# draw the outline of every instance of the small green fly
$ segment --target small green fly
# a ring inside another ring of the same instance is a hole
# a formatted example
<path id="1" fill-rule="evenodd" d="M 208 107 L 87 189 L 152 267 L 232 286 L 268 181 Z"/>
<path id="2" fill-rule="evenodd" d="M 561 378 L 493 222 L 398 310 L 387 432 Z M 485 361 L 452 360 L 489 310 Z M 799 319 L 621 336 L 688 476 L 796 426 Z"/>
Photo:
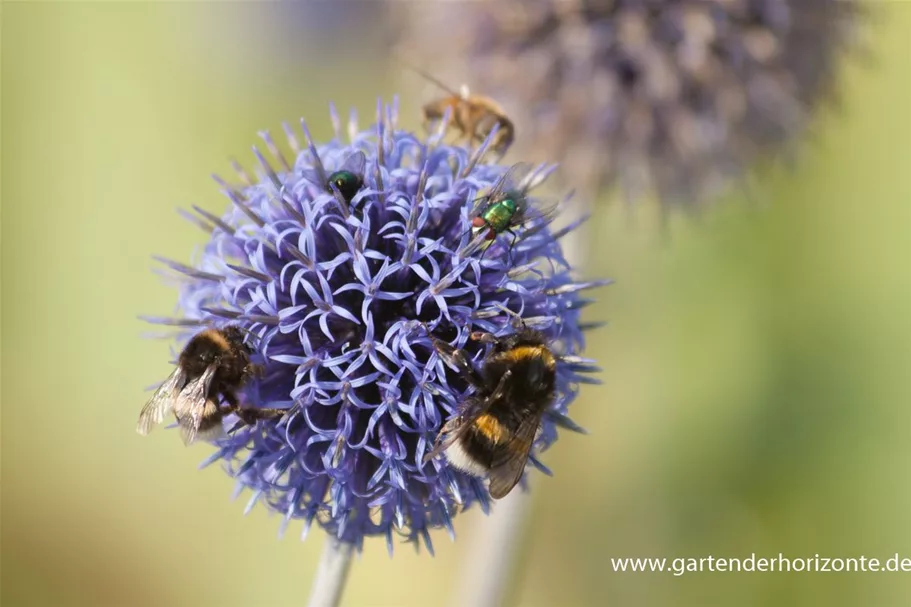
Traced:
<path id="1" fill-rule="evenodd" d="M 366 164 L 366 157 L 364 152 L 358 151 L 348 157 L 345 161 L 340 169 L 330 174 L 328 178 L 327 187 L 328 191 L 333 191 L 333 186 L 339 192 L 346 203 L 349 204 L 356 194 L 364 185 L 363 175 Z"/>
<path id="2" fill-rule="evenodd" d="M 346 212 L 356 194 L 364 185 L 364 173 L 366 165 L 366 154 L 362 151 L 356 151 L 345 158 L 341 166 L 326 177 L 324 173 L 314 170 L 308 170 L 304 172 L 304 177 L 313 183 L 321 185 L 327 192 L 333 194 L 340 204 L 344 206 Z"/>
<path id="3" fill-rule="evenodd" d="M 548 203 L 535 199 L 533 205 L 528 193 L 535 180 L 537 172 L 533 166 L 527 163 L 518 163 L 511 166 L 503 176 L 499 179 L 490 192 L 478 199 L 479 203 L 472 214 L 471 225 L 476 237 L 483 235 L 483 240 L 490 242 L 505 231 L 513 236 L 510 250 L 518 237 L 514 229 L 534 219 L 543 219 L 547 222 L 551 221 L 557 210 L 556 202 Z"/>

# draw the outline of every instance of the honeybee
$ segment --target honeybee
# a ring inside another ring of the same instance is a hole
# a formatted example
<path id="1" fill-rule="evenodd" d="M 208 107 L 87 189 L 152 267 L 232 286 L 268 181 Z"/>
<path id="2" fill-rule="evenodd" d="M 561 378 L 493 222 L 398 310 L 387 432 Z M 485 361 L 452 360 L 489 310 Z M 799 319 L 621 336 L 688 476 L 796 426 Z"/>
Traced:
<path id="1" fill-rule="evenodd" d="M 459 131 L 470 146 L 475 142 L 482 143 L 490 134 L 495 124 L 500 126 L 489 147 L 502 157 L 514 141 L 515 131 L 513 123 L 501 106 L 491 98 L 471 93 L 466 85 L 462 85 L 458 93 L 429 74 L 417 68 L 412 69 L 447 92 L 448 96 L 426 103 L 422 109 L 425 129 L 431 129 L 436 122 L 442 120 L 447 109 L 450 108 L 450 116 L 449 128 Z"/>
<path id="2" fill-rule="evenodd" d="M 198 438 L 209 440 L 225 435 L 222 421 L 228 414 L 235 413 L 245 424 L 252 425 L 259 420 L 284 416 L 285 410 L 253 407 L 241 407 L 236 393 L 252 375 L 259 373 L 260 367 L 249 362 L 253 351 L 244 341 L 244 334 L 238 326 L 230 325 L 222 329 L 207 328 L 192 337 L 179 356 L 176 367 L 141 410 L 136 432 L 147 435 L 155 424 L 161 423 L 168 412 L 172 412 L 176 417 L 184 443 L 191 444 Z M 219 404 L 219 395 L 227 404 Z"/>
<path id="3" fill-rule="evenodd" d="M 458 414 L 445 423 L 437 437 L 433 449 L 424 457 L 426 462 L 442 453 L 454 467 L 476 476 L 489 476 L 489 492 L 496 500 L 507 495 L 521 478 L 542 419 L 555 397 L 556 366 L 557 360 L 539 331 L 522 326 L 510 335 L 500 338 L 487 333 L 472 333 L 471 338 L 493 346 L 485 358 L 481 369 L 477 369 L 463 352 L 432 336 L 434 347 L 446 364 L 456 369 L 476 391 L 459 405 Z"/>

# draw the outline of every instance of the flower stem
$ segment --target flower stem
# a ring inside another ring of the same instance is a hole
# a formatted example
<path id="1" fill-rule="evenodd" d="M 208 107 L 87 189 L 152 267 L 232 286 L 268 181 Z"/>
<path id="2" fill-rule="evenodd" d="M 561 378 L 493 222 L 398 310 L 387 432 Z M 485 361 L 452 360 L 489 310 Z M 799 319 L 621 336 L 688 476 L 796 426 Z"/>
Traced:
<path id="1" fill-rule="evenodd" d="M 517 488 L 495 504 L 493 512 L 478 523 L 473 530 L 472 544 L 461 572 L 460 584 L 451 605 L 455 607 L 498 607 L 504 604 L 505 596 L 513 577 L 516 556 L 531 500 L 531 495 Z"/>
<path id="2" fill-rule="evenodd" d="M 308 607 L 336 607 L 339 603 L 348 576 L 353 548 L 353 544 L 340 542 L 329 536 L 326 541 L 312 586 Z"/>

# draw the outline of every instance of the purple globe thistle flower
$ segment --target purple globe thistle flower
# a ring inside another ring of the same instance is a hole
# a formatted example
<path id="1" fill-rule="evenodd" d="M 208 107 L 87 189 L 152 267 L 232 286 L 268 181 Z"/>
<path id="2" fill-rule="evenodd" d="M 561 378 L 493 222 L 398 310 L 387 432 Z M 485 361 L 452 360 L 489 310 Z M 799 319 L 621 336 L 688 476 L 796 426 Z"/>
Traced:
<path id="1" fill-rule="evenodd" d="M 443 526 L 452 532 L 451 517 L 476 503 L 487 512 L 491 498 L 482 480 L 459 471 L 440 458 L 423 462 L 439 431 L 472 389 L 439 355 L 427 331 L 482 363 L 487 345 L 467 339 L 473 330 L 507 336 L 521 322 L 544 333 L 558 358 L 556 395 L 528 461 L 547 472 L 537 456 L 556 440 L 558 428 L 581 430 L 565 415 L 581 383 L 594 383 L 592 361 L 581 358 L 584 325 L 579 312 L 589 302 L 581 293 L 608 281 L 577 282 L 563 257 L 559 240 L 582 221 L 555 231 L 543 215 L 519 227 L 515 243 L 505 234 L 483 249 L 471 226 L 472 204 L 510 168 L 482 162 L 486 145 L 474 151 L 442 144 L 439 133 L 425 140 L 396 127 L 396 107 L 378 107 L 376 126 L 359 132 L 354 115 L 348 125 L 348 141 L 343 143 L 340 121 L 332 110 L 335 138 L 316 146 L 302 121 L 305 148 L 289 126 L 284 127 L 295 160 L 289 163 L 268 133 L 261 133 L 276 167 L 254 147 L 259 167 L 255 178 L 238 165 L 239 185 L 215 178 L 232 204 L 221 218 L 201 209 L 186 215 L 211 236 L 194 265 L 165 261 L 180 277 L 180 318 L 152 320 L 176 325 L 183 341 L 204 326 L 238 325 L 249 333 L 264 372 L 243 385 L 241 406 L 286 409 L 285 416 L 245 425 L 232 415 L 223 421 L 227 436 L 213 440 L 216 450 L 202 465 L 222 462 L 240 489 L 253 491 L 247 510 L 260 501 L 283 516 L 282 532 L 291 519 L 302 519 L 304 536 L 314 520 L 341 541 L 360 547 L 365 536 L 384 535 L 391 552 L 395 533 L 431 549 L 429 529 Z M 362 172 L 362 189 L 346 195 L 328 177 L 344 167 Z M 527 176 L 530 194 L 555 167 L 542 164 Z"/>
<path id="2" fill-rule="evenodd" d="M 419 57 L 441 79 L 461 77 L 477 92 L 493 96 L 504 105 L 517 125 L 516 146 L 530 159 L 536 154 L 561 160 L 564 174 L 574 185 L 592 188 L 619 186 L 629 200 L 654 192 L 665 202 L 702 202 L 742 175 L 763 156 L 774 156 L 791 146 L 806 129 L 816 109 L 832 95 L 840 55 L 852 46 L 860 9 L 857 0 L 506 0 L 494 2 L 428 2 L 402 16 L 401 55 Z M 438 40 L 444 30 L 449 42 L 441 47 Z"/>

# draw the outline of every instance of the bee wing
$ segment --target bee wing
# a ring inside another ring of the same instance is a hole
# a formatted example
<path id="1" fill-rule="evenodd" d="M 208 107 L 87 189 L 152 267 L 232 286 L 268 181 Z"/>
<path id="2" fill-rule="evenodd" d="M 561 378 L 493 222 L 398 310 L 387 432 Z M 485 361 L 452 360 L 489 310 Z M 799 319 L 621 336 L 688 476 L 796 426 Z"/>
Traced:
<path id="1" fill-rule="evenodd" d="M 431 335 L 433 346 L 438 354 L 445 364 L 459 371 L 463 378 L 477 388 L 483 385 L 483 379 L 471 362 L 465 355 L 464 351 L 455 348 L 449 344 Z"/>
<path id="2" fill-rule="evenodd" d="M 194 426 L 194 421 L 192 417 L 187 416 L 178 418 L 179 431 L 182 439 L 185 445 L 190 445 L 196 440 L 198 433 L 198 426 Z"/>
<path id="3" fill-rule="evenodd" d="M 185 375 L 182 369 L 178 366 L 160 386 L 151 398 L 141 410 L 137 426 L 137 433 L 147 435 L 154 425 L 161 423 L 169 409 L 172 409 L 180 389 L 185 379 Z"/>
<path id="4" fill-rule="evenodd" d="M 357 151 L 346 158 L 339 170 L 347 170 L 363 178 L 366 165 L 366 157 L 365 153 L 361 151 Z"/>
<path id="5" fill-rule="evenodd" d="M 491 463 L 489 491 L 493 499 L 499 499 L 506 496 L 519 481 L 523 475 L 530 451 L 541 420 L 542 415 L 538 414 L 525 419 L 506 443 L 497 447 L 494 453 Z"/>
<path id="6" fill-rule="evenodd" d="M 187 383 L 176 399 L 174 406 L 174 412 L 178 421 L 185 444 L 191 444 L 195 439 L 201 423 L 207 402 L 207 395 L 216 371 L 216 365 L 210 365 L 201 376 Z"/>
<path id="7" fill-rule="evenodd" d="M 216 402 L 210 399 L 205 401 L 200 410 L 199 420 L 201 425 L 204 420 L 212 421 L 203 430 L 200 425 L 193 425 L 191 417 L 179 418 L 178 421 L 181 437 L 186 445 L 192 444 L 196 439 L 213 440 L 225 436 L 225 432 L 221 421 L 220 410 Z"/>

